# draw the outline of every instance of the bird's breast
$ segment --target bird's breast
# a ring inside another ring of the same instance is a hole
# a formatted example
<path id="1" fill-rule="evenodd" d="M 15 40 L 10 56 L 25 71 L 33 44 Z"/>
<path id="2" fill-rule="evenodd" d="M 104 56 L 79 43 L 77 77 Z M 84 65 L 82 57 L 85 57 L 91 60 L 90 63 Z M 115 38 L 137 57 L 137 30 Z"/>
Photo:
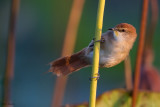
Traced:
<path id="1" fill-rule="evenodd" d="M 100 67 L 110 67 L 114 66 L 118 64 L 126 58 L 126 57 L 129 53 L 129 50 L 131 50 L 122 44 L 111 45 L 111 43 L 109 46 L 109 43 L 107 47 L 106 45 L 106 48 L 100 50 L 100 57 L 99 61 Z"/>
<path id="2" fill-rule="evenodd" d="M 111 67 L 116 65 L 123 61 L 127 56 L 128 55 L 131 48 L 131 46 L 129 45 L 126 44 L 128 43 L 121 41 L 115 41 L 107 39 L 106 39 L 105 43 L 101 43 L 99 62 L 100 67 Z M 85 55 L 85 58 L 90 62 L 88 63 L 92 64 L 93 58 L 93 48 L 91 52 L 90 49 L 90 47 L 89 49 L 88 47 Z"/>

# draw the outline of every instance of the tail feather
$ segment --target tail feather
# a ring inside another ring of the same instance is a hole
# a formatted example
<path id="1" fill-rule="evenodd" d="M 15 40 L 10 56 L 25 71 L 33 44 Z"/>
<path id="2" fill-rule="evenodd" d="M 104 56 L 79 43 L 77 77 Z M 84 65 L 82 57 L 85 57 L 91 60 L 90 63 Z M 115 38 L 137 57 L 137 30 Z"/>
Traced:
<path id="1" fill-rule="evenodd" d="M 58 59 L 50 63 L 51 66 L 49 71 L 52 72 L 58 76 L 64 75 L 64 76 L 69 74 L 80 69 L 89 65 L 89 64 L 84 58 L 83 60 L 84 52 L 84 48 L 83 50 L 74 54 L 70 56 L 66 56 Z"/>

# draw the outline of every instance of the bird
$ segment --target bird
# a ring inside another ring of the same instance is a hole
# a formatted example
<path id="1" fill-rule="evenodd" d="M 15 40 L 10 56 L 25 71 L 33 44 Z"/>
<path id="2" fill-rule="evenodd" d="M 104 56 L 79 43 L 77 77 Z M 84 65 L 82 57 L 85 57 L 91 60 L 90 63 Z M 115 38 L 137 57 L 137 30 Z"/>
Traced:
<path id="1" fill-rule="evenodd" d="M 49 72 L 52 72 L 58 76 L 65 76 L 81 69 L 92 65 L 93 57 L 94 43 L 96 42 L 100 42 L 100 46 L 99 63 L 99 67 L 104 67 L 109 68 L 114 66 L 118 64 L 124 60 L 128 56 L 130 51 L 132 48 L 135 41 L 137 37 L 137 35 L 135 27 L 133 25 L 126 23 L 120 23 L 114 27 L 109 29 L 104 33 L 101 36 L 101 40 L 97 40 L 97 41 L 93 38 L 87 47 L 84 48 L 78 52 L 71 55 L 62 57 L 55 60 L 50 63 L 50 67 Z"/>

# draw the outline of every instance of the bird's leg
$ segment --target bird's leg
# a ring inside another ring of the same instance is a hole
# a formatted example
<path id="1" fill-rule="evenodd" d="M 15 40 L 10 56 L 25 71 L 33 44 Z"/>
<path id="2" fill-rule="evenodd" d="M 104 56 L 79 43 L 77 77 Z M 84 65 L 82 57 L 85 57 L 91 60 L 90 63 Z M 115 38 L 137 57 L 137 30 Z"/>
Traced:
<path id="1" fill-rule="evenodd" d="M 93 47 L 95 42 L 100 42 L 103 43 L 105 42 L 105 39 L 103 38 L 100 39 L 102 40 L 97 40 L 95 41 L 95 38 L 91 39 L 94 41 L 90 43 L 89 46 L 89 47 Z"/>
<path id="2" fill-rule="evenodd" d="M 90 77 L 89 80 L 92 81 L 94 79 L 98 80 L 100 76 L 99 71 L 98 72 L 96 75 L 98 75 L 94 77 Z"/>
<path id="3" fill-rule="evenodd" d="M 102 37 L 101 40 L 96 40 L 96 42 L 94 37 L 93 39 L 94 43 L 97 42 L 99 42 L 104 43 L 105 41 L 104 37 L 103 39 Z"/>

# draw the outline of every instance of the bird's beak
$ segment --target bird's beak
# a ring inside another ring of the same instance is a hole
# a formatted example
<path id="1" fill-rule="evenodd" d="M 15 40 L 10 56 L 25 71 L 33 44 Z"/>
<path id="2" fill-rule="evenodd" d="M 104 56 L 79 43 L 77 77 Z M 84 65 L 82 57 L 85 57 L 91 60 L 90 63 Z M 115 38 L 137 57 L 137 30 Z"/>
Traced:
<path id="1" fill-rule="evenodd" d="M 111 30 L 114 31 L 114 28 L 110 28 L 107 30 Z"/>
<path id="2" fill-rule="evenodd" d="M 110 28 L 107 30 L 112 30 L 114 32 L 115 36 L 118 36 L 118 33 L 116 29 L 114 28 Z"/>

